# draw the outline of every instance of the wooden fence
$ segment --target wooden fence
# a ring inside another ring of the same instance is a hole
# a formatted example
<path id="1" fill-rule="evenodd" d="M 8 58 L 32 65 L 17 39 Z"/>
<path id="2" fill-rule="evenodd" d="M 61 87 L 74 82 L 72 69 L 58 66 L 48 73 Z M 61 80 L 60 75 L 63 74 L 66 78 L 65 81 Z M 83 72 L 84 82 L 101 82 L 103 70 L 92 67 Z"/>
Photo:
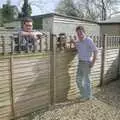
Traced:
<path id="1" fill-rule="evenodd" d="M 97 60 L 94 67 L 91 70 L 91 75 L 92 85 L 93 87 L 105 84 L 110 82 L 118 77 L 120 73 L 120 36 L 109 36 L 106 35 L 102 36 L 92 36 L 92 38 L 99 50 Z M 78 88 L 77 90 L 76 84 L 76 80 L 75 82 L 76 77 L 76 73 L 77 63 L 78 61 L 76 53 L 72 47 L 74 45 L 67 45 L 71 47 L 70 52 L 68 48 L 67 50 L 63 52 L 63 51 L 56 50 L 56 41 L 58 40 L 54 40 L 53 53 L 54 54 L 53 58 L 54 68 L 53 66 L 54 75 L 52 83 L 54 83 L 54 86 L 51 88 L 54 88 L 55 93 L 54 94 L 54 101 L 57 102 L 63 101 L 67 99 L 73 99 L 79 95 Z M 57 39 L 56 37 L 53 39 Z M 111 44 L 112 43 L 114 44 Z"/>
<path id="2" fill-rule="evenodd" d="M 49 37 L 50 33 L 48 32 L 42 32 L 43 34 L 38 40 L 34 41 L 33 40 L 34 44 L 32 42 L 28 41 L 26 45 L 26 42 L 24 46 L 24 43 L 19 43 L 21 42 L 20 37 L 18 33 L 19 32 L 13 31 L 0 31 L 0 53 L 4 55 L 5 54 L 12 53 L 16 54 L 14 53 L 18 54 L 16 53 L 25 53 L 23 52 L 29 53 L 33 51 L 33 48 L 35 48 L 34 52 L 38 52 L 47 51 L 50 47 L 50 40 L 49 42 L 50 36 Z M 23 50 L 20 48 L 25 47 L 26 47 L 26 50 Z"/>
<path id="3" fill-rule="evenodd" d="M 1 47 L 2 54 L 0 58 L 0 120 L 8 120 L 26 115 L 38 110 L 49 108 L 49 106 L 55 104 L 56 102 L 60 102 L 64 101 L 68 99 L 74 99 L 79 94 L 76 85 L 76 80 L 75 82 L 76 77 L 77 59 L 76 52 L 74 49 L 72 44 L 69 39 L 66 44 L 67 48 L 62 46 L 61 45 L 62 49 L 56 48 L 57 44 L 57 36 L 53 35 L 50 35 L 47 41 L 49 45 L 48 50 L 40 51 L 36 53 L 22 53 L 11 52 L 12 49 L 8 50 L 5 44 L 3 45 L 6 41 L 2 43 L 3 48 Z M 94 67 L 93 67 L 91 71 L 91 75 L 92 83 L 93 87 L 107 83 L 117 78 L 120 74 L 120 36 L 105 36 L 100 37 L 96 36 L 92 38 L 99 50 L 98 57 Z M 3 36 L 1 40 L 3 40 Z M 5 36 L 4 40 L 6 40 Z"/>

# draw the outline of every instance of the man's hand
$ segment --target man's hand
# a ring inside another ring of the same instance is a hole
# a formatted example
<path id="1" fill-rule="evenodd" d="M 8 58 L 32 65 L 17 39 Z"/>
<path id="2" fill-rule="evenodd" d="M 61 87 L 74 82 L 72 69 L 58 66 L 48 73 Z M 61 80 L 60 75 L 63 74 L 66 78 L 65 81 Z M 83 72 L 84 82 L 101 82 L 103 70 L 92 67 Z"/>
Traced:
<path id="1" fill-rule="evenodd" d="M 43 35 L 42 34 L 41 32 L 29 32 L 29 36 L 35 39 L 41 39 L 39 38 Z"/>
<path id="2" fill-rule="evenodd" d="M 37 32 L 35 31 L 30 32 L 22 31 L 21 34 L 23 36 L 29 36 L 35 38 L 37 38 L 37 40 L 41 35 L 42 37 L 42 33 L 38 31 Z M 38 37 L 38 36 L 39 36 L 39 37 Z"/>
<path id="3" fill-rule="evenodd" d="M 90 64 L 90 68 L 92 68 L 94 65 L 97 58 L 97 51 L 94 51 L 93 54 L 93 58 Z"/>
<path id="4" fill-rule="evenodd" d="M 92 68 L 94 66 L 94 62 L 92 61 L 90 64 L 90 68 Z"/>
<path id="5" fill-rule="evenodd" d="M 39 36 L 43 35 L 41 32 L 38 31 L 34 33 L 37 35 L 41 35 Z"/>

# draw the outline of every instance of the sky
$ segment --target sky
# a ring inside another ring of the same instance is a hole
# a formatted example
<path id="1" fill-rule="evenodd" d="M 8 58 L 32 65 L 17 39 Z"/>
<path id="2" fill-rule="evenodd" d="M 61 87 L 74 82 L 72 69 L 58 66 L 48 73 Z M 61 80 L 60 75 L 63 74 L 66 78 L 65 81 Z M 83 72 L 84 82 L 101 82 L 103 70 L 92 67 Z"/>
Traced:
<path id="1" fill-rule="evenodd" d="M 55 7 L 56 7 L 60 0 L 27 0 L 31 3 L 32 7 L 31 5 L 32 9 L 32 15 L 38 15 L 48 13 L 54 12 Z M 22 6 L 23 2 L 23 0 L 11 0 L 11 5 L 16 5 L 19 9 L 20 11 L 20 6 Z M 5 4 L 7 0 L 0 0 L 0 9 L 4 3 Z"/>

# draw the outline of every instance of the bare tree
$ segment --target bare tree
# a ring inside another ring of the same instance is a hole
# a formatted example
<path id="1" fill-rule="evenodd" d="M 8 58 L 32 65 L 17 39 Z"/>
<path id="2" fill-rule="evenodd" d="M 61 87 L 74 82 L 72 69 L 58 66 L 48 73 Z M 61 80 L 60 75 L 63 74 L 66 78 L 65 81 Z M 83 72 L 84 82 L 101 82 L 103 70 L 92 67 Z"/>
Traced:
<path id="1" fill-rule="evenodd" d="M 109 15 L 115 11 L 119 10 L 117 7 L 117 5 L 120 5 L 120 1 L 116 0 L 83 0 L 88 2 L 88 4 L 86 4 L 86 10 L 91 12 L 88 13 L 93 13 L 90 11 L 94 11 L 93 12 L 97 18 L 97 19 L 104 20 L 105 20 L 109 17 L 111 16 Z M 91 10 L 92 3 L 94 7 L 92 7 L 93 8 L 95 9 L 92 9 Z M 89 14 L 90 16 L 92 15 L 90 14 Z"/>
<path id="2" fill-rule="evenodd" d="M 117 11 L 119 11 L 118 7 L 116 6 L 119 5 L 120 5 L 120 1 L 116 0 L 101 0 L 101 12 L 102 10 L 101 15 L 102 15 L 101 20 L 105 20 L 109 17 L 112 16 L 110 15 Z M 96 5 L 99 6 L 99 5 L 100 4 Z"/>
<path id="3" fill-rule="evenodd" d="M 105 20 L 111 16 L 111 14 L 115 13 L 119 11 L 120 11 L 118 8 L 120 4 L 120 0 L 74 0 L 74 3 L 73 0 L 61 0 L 56 9 L 59 13 L 63 13 L 69 15 L 78 16 L 82 18 L 94 20 Z M 72 10 L 72 15 L 71 13 Z M 69 4 L 70 3 L 72 4 Z"/>
<path id="4" fill-rule="evenodd" d="M 84 18 L 87 19 L 94 20 L 98 20 L 96 19 L 100 16 L 100 12 L 98 8 L 96 7 L 94 2 L 96 1 L 94 0 L 80 0 L 82 1 L 77 0 L 75 1 L 76 7 L 79 11 L 80 8 L 82 12 L 83 10 L 84 16 Z"/>
<path id="5" fill-rule="evenodd" d="M 83 12 L 76 8 L 75 4 L 74 4 L 73 0 L 61 0 L 57 6 L 55 11 L 59 13 L 71 16 L 75 16 L 78 17 L 76 16 L 83 17 L 84 16 Z"/>

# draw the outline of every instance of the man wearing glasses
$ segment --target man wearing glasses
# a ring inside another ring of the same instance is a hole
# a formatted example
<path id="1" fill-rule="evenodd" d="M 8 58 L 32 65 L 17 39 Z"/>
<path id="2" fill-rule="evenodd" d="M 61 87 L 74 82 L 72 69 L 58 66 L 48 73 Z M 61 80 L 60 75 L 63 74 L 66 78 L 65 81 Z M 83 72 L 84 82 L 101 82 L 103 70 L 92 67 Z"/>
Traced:
<path id="1" fill-rule="evenodd" d="M 35 52 L 36 50 L 36 44 L 38 39 L 40 39 L 40 36 L 43 34 L 41 32 L 33 30 L 33 22 L 31 18 L 24 18 L 23 22 L 23 26 L 22 29 L 19 33 L 19 42 L 20 48 L 19 46 L 20 50 L 21 51 L 25 51 L 26 52 L 31 51 Z"/>

